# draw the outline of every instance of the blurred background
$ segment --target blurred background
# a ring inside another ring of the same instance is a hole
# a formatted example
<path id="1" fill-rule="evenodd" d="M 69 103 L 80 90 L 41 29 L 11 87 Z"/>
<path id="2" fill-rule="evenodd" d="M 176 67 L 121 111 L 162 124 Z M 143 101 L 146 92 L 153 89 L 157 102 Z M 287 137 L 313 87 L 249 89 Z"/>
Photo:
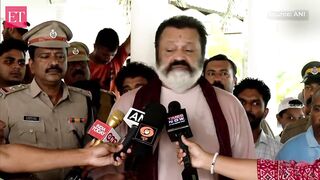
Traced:
<path id="1" fill-rule="evenodd" d="M 92 52 L 95 38 L 99 30 L 106 27 L 111 27 L 117 31 L 122 43 L 131 32 L 132 41 L 131 56 L 132 61 L 142 61 L 150 65 L 154 65 L 154 49 L 153 45 L 155 30 L 161 21 L 173 15 L 182 14 L 194 16 L 204 23 L 209 33 L 206 58 L 208 58 L 217 54 L 225 54 L 236 63 L 238 70 L 238 81 L 246 77 L 252 77 L 262 79 L 270 88 L 272 97 L 268 106 L 270 110 L 267 120 L 276 135 L 280 132 L 275 115 L 280 101 L 285 97 L 291 96 L 296 97 L 303 87 L 300 71 L 307 62 L 320 59 L 319 48 L 320 39 L 319 30 L 320 15 L 318 9 L 320 1 L 314 0 L 261 0 L 257 1 L 251 0 L 89 0 L 1 0 L 1 23 L 5 18 L 5 6 L 27 6 L 27 20 L 31 25 L 28 29 L 42 22 L 49 20 L 59 20 L 68 25 L 74 34 L 72 41 L 80 41 L 85 42 Z"/>

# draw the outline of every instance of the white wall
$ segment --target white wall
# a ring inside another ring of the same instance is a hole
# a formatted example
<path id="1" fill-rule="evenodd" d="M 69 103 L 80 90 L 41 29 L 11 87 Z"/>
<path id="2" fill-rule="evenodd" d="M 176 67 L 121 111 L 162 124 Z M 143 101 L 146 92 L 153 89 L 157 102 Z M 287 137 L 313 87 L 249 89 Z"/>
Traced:
<path id="1" fill-rule="evenodd" d="M 249 43 L 248 66 L 248 76 L 262 79 L 271 89 L 271 94 L 272 98 L 268 106 L 270 110 L 267 120 L 278 133 L 280 129 L 276 129 L 276 120 L 275 115 L 278 107 L 278 103 L 275 97 L 279 94 L 281 90 L 297 84 L 297 89 L 285 96 L 297 96 L 303 87 L 301 74 L 300 73 L 303 66 L 308 62 L 312 60 L 320 60 L 319 47 L 320 40 L 319 25 L 319 14 L 318 9 L 320 2 L 316 0 L 284 0 L 280 1 L 276 0 L 251 0 L 249 10 Z M 300 10 L 307 10 L 310 16 L 306 19 L 302 19 L 298 20 L 299 17 L 290 17 L 286 19 L 283 15 L 277 14 L 281 17 L 275 18 L 270 18 L 271 12 L 299 11 Z M 287 78 L 282 87 L 275 88 L 280 79 L 276 76 L 283 71 Z"/>
<path id="2" fill-rule="evenodd" d="M 88 46 L 90 50 L 93 50 L 93 45 L 97 34 L 102 28 L 109 27 L 117 31 L 121 43 L 126 39 L 130 32 L 130 25 L 123 7 L 119 5 L 117 0 L 94 0 L 90 1 L 86 0 L 53 0 L 51 5 L 48 0 L 1 0 L 1 20 L 5 20 L 5 6 L 27 6 L 27 20 L 32 25 L 29 29 L 42 22 L 50 20 L 58 20 L 66 24 L 72 31 L 74 36 L 71 41 L 82 41 Z"/>

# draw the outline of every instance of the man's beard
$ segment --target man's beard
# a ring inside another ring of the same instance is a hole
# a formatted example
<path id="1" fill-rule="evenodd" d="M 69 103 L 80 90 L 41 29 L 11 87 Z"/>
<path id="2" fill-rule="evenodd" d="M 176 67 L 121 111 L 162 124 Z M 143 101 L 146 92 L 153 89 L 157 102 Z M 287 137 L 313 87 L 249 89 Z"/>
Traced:
<path id="1" fill-rule="evenodd" d="M 162 81 L 165 86 L 169 88 L 178 93 L 182 93 L 188 89 L 190 89 L 197 81 L 201 75 L 202 71 L 202 63 L 198 63 L 198 65 L 197 66 L 193 66 L 189 65 L 186 61 L 183 60 L 179 61 L 175 61 L 171 63 L 168 65 L 158 65 L 157 72 L 161 81 Z M 176 65 L 184 65 L 188 67 L 188 70 L 180 69 L 174 69 L 173 66 Z"/>
<path id="2" fill-rule="evenodd" d="M 255 115 L 249 112 L 246 112 L 247 116 L 248 117 L 251 128 L 253 130 L 257 129 L 260 125 L 261 121 L 262 121 L 263 117 L 255 117 Z"/>

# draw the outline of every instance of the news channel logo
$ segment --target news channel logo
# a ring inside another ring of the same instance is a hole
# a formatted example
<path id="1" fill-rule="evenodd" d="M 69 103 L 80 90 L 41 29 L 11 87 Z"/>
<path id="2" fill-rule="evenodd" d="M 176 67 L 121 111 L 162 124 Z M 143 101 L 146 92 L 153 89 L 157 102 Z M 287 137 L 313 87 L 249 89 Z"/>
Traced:
<path id="1" fill-rule="evenodd" d="M 279 11 L 270 11 L 268 14 L 268 18 L 278 20 L 308 20 L 309 18 L 309 11 L 307 10 L 281 10 Z"/>
<path id="2" fill-rule="evenodd" d="M 4 24 L 6 28 L 26 28 L 27 26 L 27 6 L 6 6 L 5 9 L 5 24 Z"/>

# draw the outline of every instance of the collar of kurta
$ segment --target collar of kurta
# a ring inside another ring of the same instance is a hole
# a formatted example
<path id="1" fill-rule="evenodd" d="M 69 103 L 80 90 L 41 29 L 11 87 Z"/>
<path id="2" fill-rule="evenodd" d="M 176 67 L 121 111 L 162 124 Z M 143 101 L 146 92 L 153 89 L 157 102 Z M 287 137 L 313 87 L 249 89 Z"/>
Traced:
<path id="1" fill-rule="evenodd" d="M 230 142 L 230 137 L 227 122 L 224 116 L 218 101 L 214 88 L 210 84 L 205 78 L 201 76 L 197 83 L 201 86 L 202 91 L 211 111 L 216 130 L 217 137 L 219 142 L 219 154 L 227 156 L 232 156 L 232 152 Z M 137 179 L 156 180 L 158 179 L 158 156 L 159 144 L 153 155 L 147 155 L 143 158 L 143 162 L 138 164 L 132 165 L 134 163 L 133 158 L 128 158 L 126 162 L 126 167 L 135 167 L 134 171 L 137 176 Z M 150 103 L 160 103 L 161 86 L 162 86 L 160 79 L 156 78 L 148 83 L 148 84 L 139 89 L 136 95 L 134 100 L 133 107 L 142 110 Z M 229 179 L 222 176 L 218 179 Z M 128 171 L 133 170 L 131 169 L 127 169 Z"/>

